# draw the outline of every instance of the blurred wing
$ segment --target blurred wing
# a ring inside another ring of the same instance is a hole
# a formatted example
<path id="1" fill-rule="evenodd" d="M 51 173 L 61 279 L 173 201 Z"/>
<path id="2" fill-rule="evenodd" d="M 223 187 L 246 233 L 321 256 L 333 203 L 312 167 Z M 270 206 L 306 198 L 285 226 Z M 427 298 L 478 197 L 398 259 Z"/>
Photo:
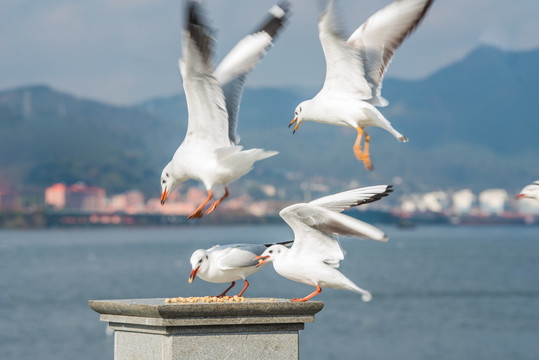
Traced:
<path id="1" fill-rule="evenodd" d="M 183 38 L 182 58 L 179 62 L 180 71 L 182 76 L 189 114 L 188 127 L 186 137 L 193 136 L 212 142 L 216 147 L 229 145 L 228 134 L 228 116 L 224 96 L 219 83 L 212 74 L 211 55 L 214 40 L 209 29 L 202 20 L 200 3 L 196 1 L 188 1 L 187 6 L 188 19 Z"/>
<path id="2" fill-rule="evenodd" d="M 379 200 L 383 197 L 388 196 L 393 190 L 392 185 L 376 185 L 378 186 L 373 186 L 356 189 L 320 198 L 309 202 L 309 205 L 313 205 L 320 206 L 332 211 L 341 212 L 355 206 L 357 206 Z"/>
<path id="3" fill-rule="evenodd" d="M 322 91 L 329 92 L 335 91 L 348 93 L 352 93 L 362 99 L 369 99 L 371 96 L 371 90 L 364 73 L 363 69 L 363 65 L 358 51 L 347 44 L 341 33 L 336 17 L 336 13 L 334 1 L 330 1 L 327 8 L 321 15 L 318 22 L 319 36 L 325 57 L 326 63 L 326 75 L 324 85 Z"/>
<path id="4" fill-rule="evenodd" d="M 235 144 L 239 144 L 239 138 L 236 133 L 239 108 L 242 94 L 247 73 L 252 70 L 266 53 L 268 48 L 272 45 L 273 40 L 286 21 L 289 5 L 286 1 L 278 5 L 274 5 L 269 11 L 267 18 L 259 28 L 245 37 L 228 53 L 215 70 L 214 74 L 216 78 L 223 87 L 229 119 L 229 138 Z"/>
<path id="5" fill-rule="evenodd" d="M 227 270 L 247 267 L 256 266 L 259 260 L 255 260 L 255 257 L 263 253 L 266 248 L 264 245 L 241 244 L 229 246 L 220 252 L 217 262 L 218 269 Z"/>
<path id="6" fill-rule="evenodd" d="M 346 42 L 360 53 L 363 64 L 364 72 L 371 88 L 373 100 L 369 101 L 374 105 L 384 106 L 389 103 L 381 97 L 381 91 L 383 78 L 388 66 L 392 59 L 396 50 L 407 36 L 416 28 L 424 17 L 433 0 L 397 0 L 377 12 L 361 25 L 350 37 Z"/>

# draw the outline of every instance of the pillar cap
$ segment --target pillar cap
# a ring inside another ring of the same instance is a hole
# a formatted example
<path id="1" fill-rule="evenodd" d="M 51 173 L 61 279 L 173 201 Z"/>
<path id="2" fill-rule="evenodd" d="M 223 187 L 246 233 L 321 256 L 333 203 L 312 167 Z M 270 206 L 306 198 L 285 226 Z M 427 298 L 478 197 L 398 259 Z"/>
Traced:
<path id="1" fill-rule="evenodd" d="M 293 302 L 286 299 L 252 298 L 245 298 L 244 302 L 202 303 L 165 303 L 165 298 L 151 298 L 149 299 L 129 299 L 107 300 L 89 300 L 89 306 L 96 312 L 103 315 L 113 315 L 168 319 L 220 317 L 249 316 L 313 316 L 323 308 L 325 302 L 319 301 Z"/>

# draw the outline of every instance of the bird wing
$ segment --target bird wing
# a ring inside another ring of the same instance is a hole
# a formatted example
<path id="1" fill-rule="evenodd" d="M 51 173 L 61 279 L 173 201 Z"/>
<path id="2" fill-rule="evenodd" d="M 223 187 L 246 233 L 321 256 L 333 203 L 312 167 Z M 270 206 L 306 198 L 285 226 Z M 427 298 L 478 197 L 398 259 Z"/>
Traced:
<path id="1" fill-rule="evenodd" d="M 424 17 L 434 0 L 396 0 L 374 14 L 358 28 L 349 38 L 346 43 L 359 52 L 362 60 L 362 67 L 372 91 L 373 105 L 385 106 L 389 103 L 381 97 L 381 91 L 383 78 L 388 66 L 392 59 L 396 50 L 407 36 L 416 28 Z"/>
<path id="2" fill-rule="evenodd" d="M 179 61 L 179 65 L 186 97 L 189 115 L 187 133 L 186 137 L 193 136 L 212 143 L 216 147 L 231 145 L 228 136 L 228 117 L 224 95 L 219 83 L 212 73 L 211 55 L 212 57 L 214 39 L 209 28 L 203 21 L 201 5 L 198 1 L 187 1 L 187 24 L 183 36 L 183 42 L 182 57 Z"/>
<path id="3" fill-rule="evenodd" d="M 255 260 L 255 257 L 263 253 L 266 248 L 264 245 L 248 244 L 236 244 L 221 246 L 218 248 L 211 248 L 214 250 L 220 250 L 213 256 L 217 255 L 217 267 L 222 270 L 227 270 L 248 267 L 254 266 L 258 264 L 258 260 Z"/>
<path id="4" fill-rule="evenodd" d="M 388 237 L 382 230 L 360 220 L 341 213 L 343 211 L 352 207 L 379 200 L 393 191 L 391 185 L 378 185 L 343 192 L 314 200 L 308 203 L 303 203 L 292 205 L 280 211 L 280 215 L 294 232 L 294 242 L 290 250 L 298 254 L 305 254 L 333 266 L 337 267 L 339 261 L 345 257 L 336 235 L 341 235 L 387 242 Z"/>
<path id="5" fill-rule="evenodd" d="M 309 204 L 323 207 L 336 212 L 341 212 L 355 206 L 357 206 L 379 200 L 383 197 L 388 196 L 393 190 L 392 185 L 376 185 L 347 191 L 313 200 Z"/>
<path id="6" fill-rule="evenodd" d="M 344 253 L 337 239 L 331 234 L 318 229 L 317 226 L 326 221 L 325 212 L 328 211 L 320 207 L 312 206 L 308 204 L 302 203 L 289 206 L 279 212 L 279 214 L 288 225 L 290 226 L 294 233 L 294 242 L 289 251 L 298 255 L 304 255 L 322 262 L 338 267 L 339 261 L 344 259 Z"/>
<path id="7" fill-rule="evenodd" d="M 334 267 L 338 267 L 339 261 L 344 259 L 344 253 L 335 235 L 341 235 L 383 241 L 387 241 L 388 237 L 379 229 L 362 221 L 317 205 L 307 204 L 303 203 L 290 206 L 281 211 L 280 215 L 291 228 L 294 232 L 294 242 L 290 250 L 298 255 L 301 254 L 316 259 Z"/>
<path id="8" fill-rule="evenodd" d="M 366 100 L 371 97 L 371 90 L 364 73 L 361 59 L 357 50 L 347 44 L 345 39 L 342 35 L 339 25 L 336 19 L 336 11 L 334 1 L 330 0 L 326 9 L 321 15 L 318 22 L 319 36 L 325 57 L 326 63 L 326 75 L 322 92 L 338 92 L 351 93 L 360 98 Z"/>
<path id="9" fill-rule="evenodd" d="M 229 137 L 231 142 L 235 144 L 239 144 L 239 137 L 236 132 L 240 102 L 247 74 L 257 65 L 261 58 L 265 55 L 273 40 L 286 21 L 289 5 L 287 2 L 283 2 L 278 5 L 274 5 L 269 11 L 267 17 L 263 22 L 261 26 L 238 42 L 234 48 L 227 54 L 214 71 L 214 75 L 217 80 L 222 86 L 226 101 L 226 106 L 229 118 Z"/>

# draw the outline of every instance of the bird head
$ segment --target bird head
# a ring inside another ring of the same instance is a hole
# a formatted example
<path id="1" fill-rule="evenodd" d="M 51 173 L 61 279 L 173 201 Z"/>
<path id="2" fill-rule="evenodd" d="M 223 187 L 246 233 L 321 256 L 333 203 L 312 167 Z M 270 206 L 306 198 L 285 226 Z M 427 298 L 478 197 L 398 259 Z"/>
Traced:
<path id="1" fill-rule="evenodd" d="M 295 126 L 293 132 L 294 133 L 296 132 L 299 126 L 304 120 L 304 109 L 306 104 L 306 100 L 297 106 L 294 113 L 294 119 L 290 122 L 289 127 L 290 128 L 295 122 Z"/>
<path id="2" fill-rule="evenodd" d="M 268 262 L 273 262 L 277 257 L 281 255 L 284 250 L 283 249 L 289 250 L 284 246 L 282 245 L 273 245 L 269 247 L 263 252 L 263 253 L 255 258 L 255 259 L 260 260 L 256 267 L 259 267 L 263 265 Z"/>
<path id="3" fill-rule="evenodd" d="M 165 167 L 162 172 L 161 177 L 161 188 L 162 192 L 161 199 L 161 204 L 164 205 L 166 201 L 167 197 L 176 186 L 178 184 L 188 179 L 179 178 L 171 161 Z"/>
<path id="4" fill-rule="evenodd" d="M 207 251 L 202 249 L 199 249 L 194 252 L 193 253 L 190 259 L 191 267 L 192 265 L 192 270 L 189 277 L 189 283 L 192 283 L 194 279 L 199 271 L 206 263 L 209 258 Z"/>
<path id="5" fill-rule="evenodd" d="M 517 198 L 527 198 L 539 200 L 539 181 L 535 181 L 535 182 L 531 184 L 524 187 L 517 196 Z"/>

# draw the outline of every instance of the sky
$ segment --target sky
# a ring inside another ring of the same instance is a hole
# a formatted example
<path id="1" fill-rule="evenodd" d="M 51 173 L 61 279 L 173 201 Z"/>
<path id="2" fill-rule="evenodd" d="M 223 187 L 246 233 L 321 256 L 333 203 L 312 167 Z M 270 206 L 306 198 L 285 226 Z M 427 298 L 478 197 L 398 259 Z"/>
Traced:
<path id="1" fill-rule="evenodd" d="M 176 62 L 181 55 L 181 32 L 183 24 L 183 0 L 42 0 L 1 0 L 0 5 L 0 90 L 35 84 L 46 84 L 59 91 L 116 105 L 129 105 L 155 97 L 172 95 L 182 92 L 182 86 Z M 462 58 L 474 48 L 486 44 L 513 51 L 533 49 L 539 47 L 539 0 L 436 0 L 424 21 L 397 51 L 386 77 L 406 79 L 417 79 L 425 77 L 439 69 Z M 276 40 L 273 48 L 248 78 L 246 87 L 295 87 L 299 89 L 317 89 L 322 85 L 325 74 L 325 63 L 318 38 L 317 19 L 326 2 L 322 0 L 291 0 L 292 12 L 288 25 Z M 277 0 L 205 0 L 205 6 L 209 23 L 216 31 L 216 47 L 215 64 L 244 36 L 258 26 L 268 10 Z M 345 33 L 350 34 L 376 11 L 392 1 L 386 0 L 339 0 L 339 6 Z"/>

